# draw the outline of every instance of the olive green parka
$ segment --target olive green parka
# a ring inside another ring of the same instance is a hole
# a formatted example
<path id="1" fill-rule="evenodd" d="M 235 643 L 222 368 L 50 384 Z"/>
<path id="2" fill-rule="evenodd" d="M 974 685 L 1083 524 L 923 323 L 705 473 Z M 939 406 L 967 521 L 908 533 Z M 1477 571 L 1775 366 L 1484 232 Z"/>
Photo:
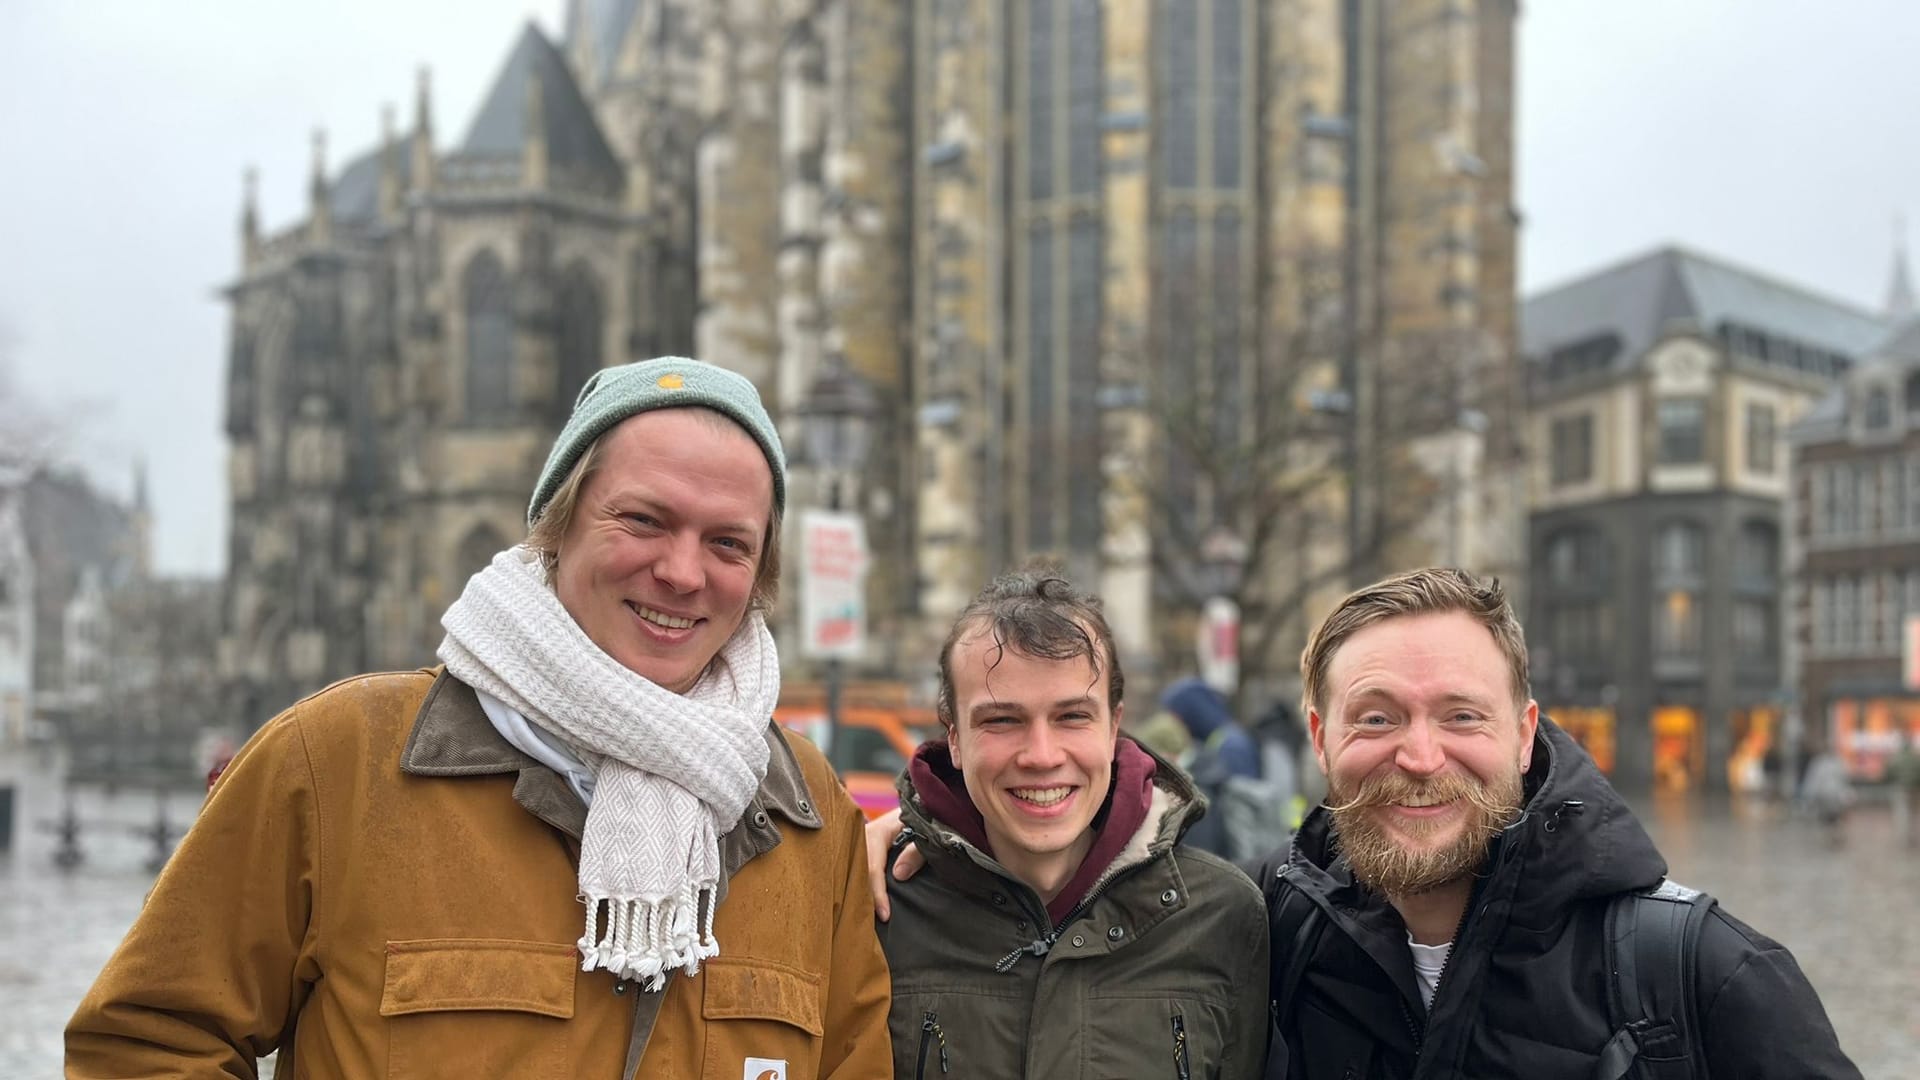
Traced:
<path id="1" fill-rule="evenodd" d="M 1254 1078 L 1262 1075 L 1269 1030 L 1269 947 L 1265 905 L 1252 880 L 1228 861 L 1179 844 L 1180 835 L 1205 812 L 1205 803 L 1178 768 L 1158 759 L 1147 819 L 1071 914 L 1051 926 L 1041 897 L 987 854 L 932 819 L 907 775 L 900 782 L 904 842 L 917 844 L 928 866 L 908 882 L 888 881 L 892 916 L 879 930 L 894 978 L 890 1021 L 896 1078 L 911 1080 L 1073 1080 L 1077 1078 Z"/>

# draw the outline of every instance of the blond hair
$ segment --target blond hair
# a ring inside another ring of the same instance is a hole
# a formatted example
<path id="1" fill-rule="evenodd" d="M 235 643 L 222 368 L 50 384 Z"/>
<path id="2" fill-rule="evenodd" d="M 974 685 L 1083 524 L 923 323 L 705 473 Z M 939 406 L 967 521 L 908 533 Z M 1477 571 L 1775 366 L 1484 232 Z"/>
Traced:
<path id="1" fill-rule="evenodd" d="M 1529 662 L 1523 631 L 1498 579 L 1481 580 L 1463 570 L 1452 568 L 1427 568 L 1394 575 L 1353 592 L 1341 600 L 1311 636 L 1301 658 L 1303 708 L 1324 714 L 1328 672 L 1334 654 L 1352 635 L 1367 627 L 1395 617 L 1458 612 L 1467 614 L 1489 631 L 1508 663 L 1516 705 L 1530 699 Z"/>

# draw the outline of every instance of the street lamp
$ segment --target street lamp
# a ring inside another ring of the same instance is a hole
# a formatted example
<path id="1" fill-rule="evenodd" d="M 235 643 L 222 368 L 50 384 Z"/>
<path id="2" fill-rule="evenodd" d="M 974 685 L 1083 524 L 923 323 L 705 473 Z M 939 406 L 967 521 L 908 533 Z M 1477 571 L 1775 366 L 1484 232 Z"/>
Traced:
<path id="1" fill-rule="evenodd" d="M 808 463 L 826 476 L 826 510 L 842 510 L 842 482 L 846 475 L 858 471 L 865 463 L 871 442 L 873 423 L 878 413 L 878 398 L 870 384 L 857 373 L 848 369 L 843 354 L 830 357 L 814 380 L 798 412 L 803 425 L 803 442 Z M 828 654 L 824 664 L 827 722 L 827 751 L 830 763 L 837 769 L 844 765 L 840 707 L 842 664 L 839 654 Z"/>

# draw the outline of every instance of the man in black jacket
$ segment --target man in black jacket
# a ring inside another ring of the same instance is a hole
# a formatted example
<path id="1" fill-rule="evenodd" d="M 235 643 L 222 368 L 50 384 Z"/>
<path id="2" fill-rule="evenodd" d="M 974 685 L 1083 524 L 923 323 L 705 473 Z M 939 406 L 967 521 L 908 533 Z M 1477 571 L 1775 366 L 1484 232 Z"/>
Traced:
<path id="1" fill-rule="evenodd" d="M 1657 887 L 1667 871 L 1663 857 L 1588 756 L 1530 700 L 1525 639 L 1501 588 L 1456 570 L 1429 569 L 1390 578 L 1346 597 L 1315 633 L 1302 657 L 1304 699 L 1316 758 L 1328 779 L 1328 801 L 1307 818 L 1290 851 L 1257 871 L 1272 918 L 1275 1017 L 1287 1049 L 1274 1048 L 1274 1070 L 1296 1080 L 1523 1077 L 1613 1080 L 1652 1073 L 1648 1057 L 1692 1058 L 1691 1075 L 1721 1078 L 1856 1077 L 1813 990 L 1786 949 L 1713 907 L 1696 935 L 1692 1034 L 1680 1046 L 1634 1054 L 1610 1008 L 1607 912 L 1614 897 Z"/>

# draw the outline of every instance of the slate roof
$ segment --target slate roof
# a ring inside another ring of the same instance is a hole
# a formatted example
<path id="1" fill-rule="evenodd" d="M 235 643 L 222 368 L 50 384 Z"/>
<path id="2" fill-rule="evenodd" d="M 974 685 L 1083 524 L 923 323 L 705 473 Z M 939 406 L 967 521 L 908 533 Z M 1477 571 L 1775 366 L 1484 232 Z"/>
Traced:
<path id="1" fill-rule="evenodd" d="M 330 206 L 334 220 L 341 222 L 371 221 L 377 214 L 381 165 L 381 150 L 377 147 L 358 156 L 342 170 L 330 189 Z M 403 193 L 411 179 L 412 155 L 404 144 L 395 149 L 401 186 Z"/>
<path id="2" fill-rule="evenodd" d="M 1681 248 L 1668 246 L 1536 295 L 1524 301 L 1521 316 L 1522 348 L 1526 356 L 1539 361 L 1556 349 L 1611 333 L 1622 342 L 1612 361 L 1617 368 L 1633 365 L 1662 336 L 1671 320 L 1690 320 L 1702 333 L 1713 334 L 1722 323 L 1733 323 L 1857 358 L 1884 339 L 1887 327 L 1879 317 L 1848 303 L 1823 297 L 1800 287 Z"/>
<path id="3" fill-rule="evenodd" d="M 528 24 L 486 97 L 457 153 L 462 156 L 509 157 L 521 154 L 527 134 L 527 85 L 529 77 L 538 78 L 549 161 L 556 167 L 574 167 L 604 175 L 617 183 L 624 174 L 560 53 L 532 23 Z"/>

